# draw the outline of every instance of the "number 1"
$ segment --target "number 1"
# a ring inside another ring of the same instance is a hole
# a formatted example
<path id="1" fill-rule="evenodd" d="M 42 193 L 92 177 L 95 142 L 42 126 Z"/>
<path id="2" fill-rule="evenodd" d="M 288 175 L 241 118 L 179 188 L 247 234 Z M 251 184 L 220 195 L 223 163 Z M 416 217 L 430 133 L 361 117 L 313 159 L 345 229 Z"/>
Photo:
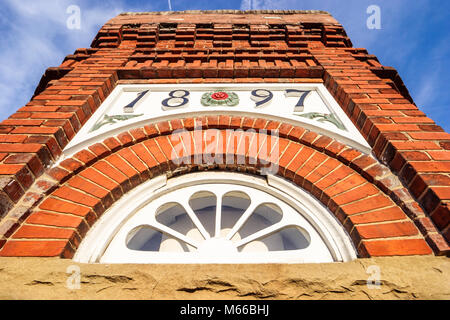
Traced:
<path id="1" fill-rule="evenodd" d="M 138 93 L 136 98 L 131 102 L 125 106 L 124 107 L 123 109 L 125 113 L 130 113 L 134 112 L 134 108 L 140 99 L 141 100 L 149 91 L 150 90 L 146 90 Z"/>

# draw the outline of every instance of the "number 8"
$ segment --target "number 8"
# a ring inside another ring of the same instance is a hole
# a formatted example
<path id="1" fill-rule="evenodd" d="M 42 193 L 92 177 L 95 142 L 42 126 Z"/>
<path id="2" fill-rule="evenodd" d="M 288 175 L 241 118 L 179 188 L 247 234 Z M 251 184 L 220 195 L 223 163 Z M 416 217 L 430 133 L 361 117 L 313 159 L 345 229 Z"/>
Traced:
<path id="1" fill-rule="evenodd" d="M 169 98 L 163 100 L 162 102 L 162 106 L 163 110 L 167 110 L 172 108 L 176 108 L 186 106 L 188 105 L 189 101 L 188 97 L 190 93 L 186 90 L 174 90 L 170 92 L 169 93 Z M 170 101 L 175 100 L 172 102 L 176 104 L 171 104 Z M 177 93 L 181 92 L 181 95 Z"/>

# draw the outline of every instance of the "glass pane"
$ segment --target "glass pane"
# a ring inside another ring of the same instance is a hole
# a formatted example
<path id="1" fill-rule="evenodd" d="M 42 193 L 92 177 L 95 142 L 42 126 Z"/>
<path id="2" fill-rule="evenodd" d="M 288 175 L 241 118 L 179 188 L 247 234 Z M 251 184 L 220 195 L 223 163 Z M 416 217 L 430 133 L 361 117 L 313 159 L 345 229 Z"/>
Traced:
<path id="1" fill-rule="evenodd" d="M 180 204 L 173 202 L 167 203 L 160 207 L 156 212 L 156 220 L 160 223 L 184 235 L 192 235 L 194 239 L 197 239 L 196 235 L 199 234 L 201 239 L 203 239 L 200 234 L 198 230 L 183 207 Z"/>
<path id="2" fill-rule="evenodd" d="M 271 203 L 265 203 L 260 205 L 255 209 L 253 213 L 244 224 L 238 232 L 241 239 L 246 237 L 270 226 L 281 221 L 282 217 L 282 211 L 280 207 L 275 204 Z"/>
<path id="3" fill-rule="evenodd" d="M 267 236 L 251 242 L 237 249 L 241 252 L 258 252 L 273 251 L 292 250 L 296 250 L 303 249 L 309 246 L 310 242 L 310 237 L 306 230 L 296 226 L 292 226 L 280 230 Z"/>
<path id="4" fill-rule="evenodd" d="M 246 193 L 239 191 L 232 191 L 224 195 L 222 199 L 221 227 L 221 235 L 225 237 L 249 206 L 251 201 L 249 197 Z"/>
<path id="5" fill-rule="evenodd" d="M 214 236 L 215 228 L 215 224 L 216 208 L 217 200 L 215 194 L 207 191 L 201 191 L 192 195 L 189 201 L 189 204 L 203 226 L 209 234 L 210 236 Z"/>
<path id="6" fill-rule="evenodd" d="M 129 233 L 127 243 L 127 247 L 132 250 L 149 251 L 165 251 L 178 252 L 189 251 L 188 246 L 184 243 L 148 226 L 142 226 L 137 228 L 136 228 Z"/>

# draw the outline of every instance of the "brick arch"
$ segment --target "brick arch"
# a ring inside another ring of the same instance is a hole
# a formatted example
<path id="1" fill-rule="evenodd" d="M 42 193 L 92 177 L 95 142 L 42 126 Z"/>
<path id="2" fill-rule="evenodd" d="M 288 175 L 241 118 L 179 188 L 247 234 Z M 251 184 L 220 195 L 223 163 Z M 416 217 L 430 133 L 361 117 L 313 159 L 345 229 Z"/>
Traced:
<path id="1" fill-rule="evenodd" d="M 162 122 L 131 130 L 97 143 L 65 160 L 47 172 L 58 183 L 18 228 L 13 232 L 0 252 L 0 256 L 51 256 L 72 257 L 82 238 L 99 217 L 125 193 L 145 181 L 161 174 L 177 175 L 198 170 L 221 170 L 245 172 L 259 174 L 265 162 L 279 166 L 276 174 L 289 180 L 309 192 L 330 209 L 349 233 L 361 257 L 392 255 L 431 254 L 431 249 L 417 228 L 396 202 L 402 203 L 387 186 L 388 180 L 378 178 L 380 173 L 386 174 L 386 170 L 373 159 L 326 136 L 322 136 L 300 127 L 263 119 L 226 116 L 210 116 Z M 206 155 L 212 155 L 234 158 L 241 157 L 245 160 L 242 164 L 230 163 L 208 163 Z M 211 149 L 208 138 L 211 132 L 222 136 L 226 142 L 220 149 Z M 173 158 L 175 144 L 183 140 L 184 160 L 181 164 Z M 229 129 L 264 129 L 265 131 L 247 133 L 236 131 L 228 137 Z M 272 153 L 260 152 L 270 144 L 269 150 L 278 147 L 280 157 L 272 157 Z M 272 141 L 269 136 L 276 129 L 280 136 Z M 248 141 L 242 149 L 236 141 Z M 174 133 L 181 128 L 188 130 L 184 133 Z"/>

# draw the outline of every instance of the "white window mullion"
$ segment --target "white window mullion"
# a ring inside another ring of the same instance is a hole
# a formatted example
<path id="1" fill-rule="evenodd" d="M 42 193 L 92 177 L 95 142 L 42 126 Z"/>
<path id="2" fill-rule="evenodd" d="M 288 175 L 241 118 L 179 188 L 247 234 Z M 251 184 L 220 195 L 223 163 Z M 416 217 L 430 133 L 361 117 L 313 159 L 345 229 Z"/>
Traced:
<path id="1" fill-rule="evenodd" d="M 219 194 L 216 194 L 217 200 L 216 210 L 215 223 L 215 237 L 219 237 L 221 233 L 221 228 L 222 210 L 222 200 L 223 194 L 217 195 Z"/>
<path id="2" fill-rule="evenodd" d="M 191 219 L 194 224 L 200 232 L 204 238 L 204 239 L 208 239 L 212 237 L 211 236 L 204 227 L 200 220 L 198 218 L 194 211 L 192 209 L 187 202 L 188 201 L 183 201 L 182 205 Z"/>
<path id="3" fill-rule="evenodd" d="M 287 226 L 285 223 L 280 222 L 273 225 L 259 231 L 253 234 L 248 236 L 241 240 L 236 243 L 236 247 L 240 247 L 246 244 L 264 237 L 276 232 L 277 231 L 282 229 Z"/>
<path id="4" fill-rule="evenodd" d="M 235 235 L 248 219 L 252 214 L 255 209 L 259 203 L 252 200 L 249 207 L 246 210 L 236 223 L 232 229 L 227 235 L 225 239 L 229 240 Z"/>
<path id="5" fill-rule="evenodd" d="M 199 245 L 196 240 L 194 240 L 176 231 L 171 228 L 159 223 L 155 221 L 153 225 L 149 225 L 147 226 L 153 227 L 164 234 L 165 233 L 171 236 L 176 239 L 186 243 L 198 249 Z"/>

